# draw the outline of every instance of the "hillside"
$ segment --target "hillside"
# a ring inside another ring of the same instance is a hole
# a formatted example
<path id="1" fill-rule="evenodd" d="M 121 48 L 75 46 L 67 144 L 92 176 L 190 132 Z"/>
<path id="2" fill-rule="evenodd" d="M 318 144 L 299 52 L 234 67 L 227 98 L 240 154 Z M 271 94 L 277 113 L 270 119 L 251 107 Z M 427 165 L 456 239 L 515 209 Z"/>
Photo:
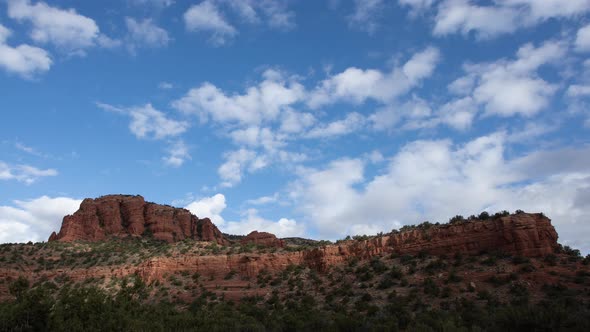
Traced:
<path id="1" fill-rule="evenodd" d="M 590 257 L 582 258 L 579 251 L 557 244 L 557 234 L 546 216 L 521 212 L 467 219 L 453 218 L 449 224 L 437 225 L 425 223 L 378 236 L 358 236 L 332 244 L 296 239 L 270 241 L 268 245 L 246 241 L 247 237 L 208 241 L 189 236 L 179 241 L 166 241 L 151 235 L 133 236 L 119 232 L 98 241 L 52 241 L 45 243 L 0 245 L 0 330 L 31 330 L 58 329 L 113 330 L 190 330 L 200 328 L 219 330 L 434 330 L 482 329 L 489 330 L 538 328 L 581 330 L 588 328 L 590 299 Z M 255 238 L 269 239 L 269 233 L 254 233 Z"/>

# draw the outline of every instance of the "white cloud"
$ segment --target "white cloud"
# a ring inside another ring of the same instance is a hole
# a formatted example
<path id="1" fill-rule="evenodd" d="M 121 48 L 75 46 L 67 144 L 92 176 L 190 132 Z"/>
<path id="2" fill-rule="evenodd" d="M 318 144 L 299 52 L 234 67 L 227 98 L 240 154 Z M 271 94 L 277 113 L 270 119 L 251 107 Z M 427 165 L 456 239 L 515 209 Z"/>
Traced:
<path id="1" fill-rule="evenodd" d="M 590 147 L 558 149 L 547 151 L 533 151 L 515 159 L 505 158 L 506 136 L 503 132 L 477 138 L 463 144 L 453 144 L 450 140 L 416 141 L 405 145 L 390 160 L 389 166 L 374 177 L 365 178 L 363 161 L 359 159 L 336 160 L 323 169 L 304 169 L 300 171 L 300 178 L 292 187 L 292 196 L 305 215 L 305 220 L 318 230 L 320 237 L 335 239 L 359 230 L 365 232 L 388 231 L 403 224 L 411 224 L 424 220 L 443 222 L 458 213 L 466 215 L 478 213 L 483 210 L 489 211 L 522 209 L 526 211 L 542 211 L 552 218 L 562 240 L 588 251 L 590 247 L 584 241 L 590 234 L 590 227 L 587 223 L 590 207 L 582 198 L 590 189 Z"/>
<path id="2" fill-rule="evenodd" d="M 159 8 L 163 8 L 171 6 L 176 2 L 173 0 L 128 0 L 133 4 L 139 6 L 144 6 L 148 5 L 153 6 Z"/>
<path id="3" fill-rule="evenodd" d="M 557 89 L 557 86 L 542 79 L 538 74 L 538 70 L 542 65 L 558 63 L 566 53 L 567 48 L 565 44 L 555 41 L 548 41 L 537 47 L 529 43 L 519 48 L 516 59 L 512 61 L 500 60 L 492 63 L 472 65 L 465 65 L 466 75 L 453 82 L 449 88 L 456 93 L 470 95 L 479 105 L 483 105 L 487 114 L 492 115 L 509 116 L 516 115 L 531 116 L 544 109 Z"/>
<path id="4" fill-rule="evenodd" d="M 45 72 L 49 70 L 52 64 L 52 60 L 48 53 L 43 49 L 24 44 L 14 47 L 7 45 L 6 41 L 12 32 L 8 29 L 0 24 L 0 67 L 1 67 L 8 72 L 17 74 L 25 78 L 31 78 L 36 74 Z"/>
<path id="5" fill-rule="evenodd" d="M 337 120 L 326 124 L 322 124 L 318 126 L 311 129 L 306 135 L 307 138 L 322 138 L 335 137 L 344 135 L 352 133 L 362 128 L 366 121 L 365 117 L 358 113 L 353 112 L 348 114 L 347 114 L 345 118 L 341 120 Z"/>
<path id="6" fill-rule="evenodd" d="M 245 235 L 255 230 L 269 232 L 274 234 L 278 237 L 301 236 L 305 231 L 304 226 L 299 224 L 294 220 L 285 218 L 280 218 L 277 222 L 260 217 L 256 209 L 248 209 L 243 215 L 242 220 L 236 221 L 227 221 L 220 215 L 226 207 L 226 200 L 224 195 L 219 193 L 211 197 L 205 197 L 189 204 L 185 207 L 200 218 L 209 217 L 223 233 Z"/>
<path id="7" fill-rule="evenodd" d="M 414 14 L 430 8 L 434 4 L 436 0 L 398 0 L 398 3 L 402 6 L 409 6 Z"/>
<path id="8" fill-rule="evenodd" d="M 377 29 L 379 25 L 378 20 L 381 13 L 385 4 L 383 0 L 354 0 L 354 12 L 349 18 L 349 24 L 352 28 L 356 28 L 367 32 L 372 35 Z"/>
<path id="9" fill-rule="evenodd" d="M 287 111 L 291 105 L 300 101 L 304 96 L 304 87 L 293 78 L 286 78 L 279 72 L 272 70 L 267 70 L 263 75 L 265 79 L 257 85 L 249 87 L 245 93 L 231 95 L 222 91 L 211 83 L 203 83 L 200 87 L 191 89 L 184 97 L 173 102 L 173 107 L 187 114 L 197 114 L 203 122 L 210 118 L 214 121 L 220 123 L 235 123 L 245 125 L 252 125 L 276 119 L 281 111 Z"/>
<path id="10" fill-rule="evenodd" d="M 489 6 L 482 6 L 474 5 L 468 0 L 447 0 L 439 5 L 438 12 L 435 19 L 436 23 L 433 31 L 434 35 L 447 35 L 453 33 L 460 32 L 466 35 L 473 31 L 481 38 L 488 38 L 501 34 L 516 31 L 518 20 L 518 12 L 510 8 Z"/>
<path id="11" fill-rule="evenodd" d="M 142 46 L 155 48 L 167 46 L 170 41 L 170 38 L 167 31 L 164 29 L 155 25 L 151 19 L 145 19 L 141 21 L 137 21 L 133 18 L 127 17 L 125 20 L 128 32 L 128 41 L 127 45 L 133 53 L 137 47 L 142 47 Z"/>
<path id="12" fill-rule="evenodd" d="M 231 221 L 224 223 L 221 227 L 225 233 L 232 234 L 247 234 L 255 230 L 269 232 L 280 238 L 285 237 L 291 237 L 302 236 L 305 232 L 305 228 L 294 220 L 293 219 L 281 218 L 277 221 L 268 220 L 258 215 L 258 211 L 255 209 L 248 209 L 244 215 L 242 220 L 238 221 Z"/>
<path id="13" fill-rule="evenodd" d="M 285 139 L 284 135 L 275 134 L 270 128 L 260 128 L 256 126 L 252 126 L 244 129 L 238 129 L 230 132 L 229 135 L 234 142 L 239 145 L 245 145 L 254 148 L 261 147 L 268 151 L 275 151 L 284 146 L 285 144 L 284 139 Z"/>
<path id="14" fill-rule="evenodd" d="M 271 196 L 262 196 L 255 199 L 251 199 L 246 201 L 247 204 L 254 205 L 263 205 L 277 202 L 279 198 L 279 197 L 278 193 L 276 193 Z"/>
<path id="15" fill-rule="evenodd" d="M 416 84 L 427 77 L 431 76 L 436 66 L 440 59 L 440 53 L 438 49 L 433 47 L 429 47 L 424 50 L 420 52 L 415 54 L 408 62 L 406 62 L 402 68 L 402 70 L 405 75 L 409 80 L 411 84 Z"/>
<path id="16" fill-rule="evenodd" d="M 590 3 L 586 0 L 573 0 L 569 1 L 555 0 L 497 0 L 484 4 L 469 0 L 441 0 L 436 7 L 435 23 L 433 31 L 433 35 L 442 36 L 457 33 L 468 35 L 472 32 L 480 39 L 492 38 L 504 34 L 512 33 L 518 29 L 532 27 L 550 19 L 559 19 L 580 16 L 590 11 Z M 412 7 L 410 14 L 414 15 L 419 12 L 423 12 L 432 7 L 435 1 L 407 0 L 399 0 L 400 4 Z"/>
<path id="17" fill-rule="evenodd" d="M 143 106 L 139 106 L 126 108 L 121 108 L 102 103 L 96 105 L 104 110 L 128 115 L 132 118 L 129 127 L 130 131 L 138 138 L 143 139 L 160 139 L 177 136 L 185 132 L 189 127 L 188 122 L 169 119 L 165 113 L 157 110 L 149 103 Z"/>
<path id="18" fill-rule="evenodd" d="M 0 180 L 15 180 L 27 184 L 31 184 L 43 177 L 56 176 L 58 175 L 58 171 L 54 169 L 41 169 L 28 165 L 24 164 L 14 165 L 10 165 L 0 160 Z"/>
<path id="19" fill-rule="evenodd" d="M 286 109 L 282 114 L 281 124 L 280 131 L 287 133 L 299 133 L 311 126 L 317 121 L 313 114 L 309 113 L 301 112 L 297 112 L 290 109 Z"/>
<path id="20" fill-rule="evenodd" d="M 534 23 L 552 18 L 571 17 L 579 16 L 589 11 L 590 11 L 590 2 L 586 0 L 570 0 L 566 1 L 558 0 L 544 0 L 540 1 L 536 0 L 498 0 L 497 2 L 502 5 L 511 7 L 525 12 L 525 20 Z"/>
<path id="21" fill-rule="evenodd" d="M 192 202 L 185 207 L 187 209 L 200 218 L 210 218 L 214 224 L 216 224 L 218 227 L 224 224 L 225 221 L 221 215 L 221 213 L 226 207 L 226 200 L 224 195 L 219 193 L 211 197 L 205 197 L 196 201 Z"/>
<path id="22" fill-rule="evenodd" d="M 295 13 L 287 8 L 288 1 L 284 0 L 205 0 L 196 5 L 191 6 L 184 14 L 184 19 L 187 30 L 211 33 L 210 42 L 217 46 L 221 46 L 232 40 L 239 32 L 236 24 L 231 22 L 229 13 L 242 21 L 239 23 L 254 24 L 266 23 L 270 28 L 285 30 L 291 29 L 295 27 Z"/>
<path id="23" fill-rule="evenodd" d="M 231 9 L 235 11 L 240 18 L 247 23 L 254 24 L 265 22 L 271 27 L 286 30 L 294 28 L 295 26 L 294 17 L 295 19 L 295 13 L 287 8 L 288 1 L 282 0 L 218 0 L 218 2 L 226 3 Z"/>
<path id="24" fill-rule="evenodd" d="M 50 43 L 69 53 L 84 55 L 87 48 L 97 45 L 101 36 L 99 28 L 95 21 L 90 18 L 77 13 L 75 9 L 62 9 L 50 6 L 43 2 L 37 2 L 33 6 L 29 0 L 8 0 L 8 16 L 13 19 L 20 21 L 26 21 L 31 23 L 32 27 L 30 35 L 33 40 L 39 43 Z"/>
<path id="25" fill-rule="evenodd" d="M 473 98 L 467 96 L 467 97 L 455 99 L 442 105 L 436 112 L 429 114 L 424 113 L 425 117 L 419 117 L 414 119 L 410 119 L 404 124 L 403 128 L 408 129 L 432 128 L 442 124 L 458 130 L 465 130 L 470 128 L 478 111 L 478 107 Z"/>
<path id="26" fill-rule="evenodd" d="M 576 37 L 575 44 L 576 50 L 580 51 L 581 52 L 586 52 L 590 51 L 590 24 L 588 24 L 578 30 Z"/>
<path id="27" fill-rule="evenodd" d="M 179 140 L 170 144 L 167 150 L 168 155 L 162 158 L 165 164 L 174 167 L 179 167 L 183 165 L 186 160 L 190 160 L 191 156 L 189 152 L 189 148 L 184 141 Z"/>
<path id="28" fill-rule="evenodd" d="M 81 200 L 74 199 L 66 197 L 58 197 L 52 198 L 47 196 L 43 196 L 38 198 L 24 201 L 16 200 L 12 206 L 0 206 L 0 243 L 29 242 L 47 241 L 52 231 L 59 231 L 61 224 L 62 218 L 66 215 L 74 213 L 79 207 Z"/>
<path id="29" fill-rule="evenodd" d="M 224 156 L 225 161 L 218 169 L 218 173 L 223 181 L 222 186 L 225 187 L 230 187 L 240 182 L 245 171 L 254 172 L 268 165 L 269 161 L 265 155 L 259 155 L 254 151 L 242 148 L 238 150 L 227 152 Z"/>
<path id="30" fill-rule="evenodd" d="M 230 24 L 221 13 L 214 1 L 206 0 L 198 4 L 191 6 L 183 15 L 186 29 L 190 31 L 205 32 L 211 33 L 210 41 L 214 44 L 219 46 L 224 44 L 239 33 L 238 32 L 235 27 Z"/>
<path id="31" fill-rule="evenodd" d="M 158 84 L 158 88 L 164 90 L 169 90 L 174 88 L 174 85 L 172 83 L 166 82 L 161 82 Z"/>
<path id="32" fill-rule="evenodd" d="M 386 104 L 391 102 L 397 97 L 407 92 L 412 88 L 416 86 L 425 78 L 431 75 L 440 59 L 440 52 L 435 48 L 429 47 L 424 50 L 413 55 L 401 68 L 395 67 L 389 72 L 382 72 L 378 70 L 370 69 L 365 70 L 352 67 L 321 82 L 315 90 L 311 92 L 307 102 L 311 108 L 316 108 L 341 101 L 359 104 L 370 99 Z"/>
<path id="33" fill-rule="evenodd" d="M 567 90 L 567 96 L 572 97 L 583 97 L 590 96 L 590 85 L 580 85 L 574 84 L 570 86 L 569 86 Z"/>

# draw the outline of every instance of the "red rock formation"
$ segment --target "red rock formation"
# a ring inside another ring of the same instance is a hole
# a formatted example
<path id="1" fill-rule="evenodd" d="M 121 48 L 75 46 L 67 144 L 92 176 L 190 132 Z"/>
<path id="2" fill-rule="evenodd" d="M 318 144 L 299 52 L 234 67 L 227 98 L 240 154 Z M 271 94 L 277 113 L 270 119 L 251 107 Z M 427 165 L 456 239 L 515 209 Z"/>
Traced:
<path id="1" fill-rule="evenodd" d="M 22 275 L 31 278 L 54 277 L 65 273 L 76 282 L 92 277 L 118 278 L 134 274 L 141 276 L 147 282 L 164 279 L 169 275 L 184 271 L 199 274 L 213 279 L 204 278 L 204 286 L 219 290 L 219 284 L 226 282 L 223 277 L 231 272 L 247 277 L 256 277 L 262 269 L 274 274 L 283 270 L 290 265 L 305 265 L 321 272 L 332 266 L 341 264 L 353 257 L 368 259 L 374 256 L 388 253 L 413 254 L 424 251 L 434 255 L 477 254 L 483 251 L 501 251 L 521 256 L 540 257 L 553 252 L 557 246 L 557 234 L 549 219 L 541 214 L 528 214 L 522 213 L 483 221 L 471 221 L 425 228 L 416 227 L 407 231 L 374 237 L 362 241 L 351 240 L 303 251 L 278 251 L 274 253 L 252 253 L 205 255 L 191 253 L 149 258 L 137 265 L 99 266 L 88 268 L 76 267 L 35 272 L 33 266 L 16 269 L 6 269 L 0 266 L 0 279 Z M 110 235 L 123 236 L 140 236 L 145 228 L 162 239 L 177 240 L 187 237 L 212 240 L 222 244 L 226 241 L 209 219 L 197 219 L 185 210 L 144 202 L 140 196 L 108 196 L 94 200 L 85 200 L 78 212 L 65 218 L 60 234 L 52 234 L 51 240 L 69 241 L 80 239 L 95 241 Z M 8 283 L 0 284 L 0 298 L 8 294 L 7 287 Z M 244 282 L 243 289 L 235 294 L 251 295 Z M 260 232 L 253 238 L 260 238 Z"/>
<path id="2" fill-rule="evenodd" d="M 268 247 L 275 247 L 280 248 L 284 247 L 284 242 L 276 237 L 275 235 L 267 232 L 251 231 L 246 237 L 241 240 L 241 244 L 246 244 L 253 243 L 257 245 L 260 245 Z"/>
<path id="3" fill-rule="evenodd" d="M 51 234 L 49 241 L 74 241 L 78 240 L 91 241 L 100 241 L 112 236 L 142 236 L 150 234 L 155 238 L 169 242 L 181 241 L 186 238 L 191 238 L 196 240 L 211 241 L 224 245 L 229 243 L 209 218 L 199 219 L 188 210 L 174 207 L 146 202 L 142 196 L 116 195 L 109 195 L 94 199 L 85 199 L 81 204 L 79 210 L 72 215 L 64 217 L 60 232 Z"/>
<path id="4" fill-rule="evenodd" d="M 412 230 L 391 235 L 388 240 L 388 244 L 395 252 L 413 254 L 423 251 L 438 255 L 453 253 L 476 254 L 482 251 L 498 251 L 525 256 L 542 256 L 553 252 L 557 244 L 558 235 L 551 223 L 550 219 L 539 213 L 535 214 L 520 213 L 486 220 L 477 220 L 439 226 L 432 226 L 426 229 L 417 228 Z"/>
<path id="5" fill-rule="evenodd" d="M 155 258 L 141 265 L 138 273 L 148 280 L 159 279 L 168 272 L 187 270 L 205 275 L 223 275 L 232 270 L 249 277 L 255 277 L 261 269 L 274 273 L 279 272 L 291 264 L 302 264 L 319 271 L 325 271 L 328 267 L 340 264 L 352 257 L 367 259 L 383 253 L 417 254 L 422 251 L 435 255 L 452 255 L 459 253 L 468 255 L 477 254 L 483 251 L 501 251 L 515 255 L 537 257 L 553 253 L 557 245 L 557 234 L 549 219 L 541 214 L 526 214 L 522 213 L 483 221 L 472 221 L 451 225 L 433 226 L 428 229 L 414 229 L 409 231 L 371 238 L 363 241 L 352 240 L 299 252 L 288 252 L 261 254 L 245 254 L 221 256 L 191 256 Z"/>

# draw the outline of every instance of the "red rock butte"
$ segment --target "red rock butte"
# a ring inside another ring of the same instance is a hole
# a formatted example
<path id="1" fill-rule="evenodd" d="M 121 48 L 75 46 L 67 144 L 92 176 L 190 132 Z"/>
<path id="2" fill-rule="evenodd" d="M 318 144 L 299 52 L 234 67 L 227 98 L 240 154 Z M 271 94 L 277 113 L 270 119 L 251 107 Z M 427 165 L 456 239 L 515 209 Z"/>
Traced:
<path id="1" fill-rule="evenodd" d="M 70 242 L 79 240 L 93 242 L 105 240 L 112 236 L 119 237 L 133 236 L 137 237 L 150 235 L 159 240 L 174 242 L 189 238 L 196 240 L 215 242 L 222 245 L 230 243 L 208 218 L 200 219 L 188 210 L 169 206 L 146 202 L 142 196 L 122 195 L 108 195 L 93 199 L 85 199 L 81 204 L 79 210 L 72 215 L 65 216 L 59 233 L 53 232 L 48 241 L 59 241 Z"/>
<path id="2" fill-rule="evenodd" d="M 278 239 L 273 233 L 253 231 L 250 233 L 240 241 L 242 245 L 243 244 L 247 244 L 252 243 L 258 245 L 269 247 L 275 247 L 280 248 L 284 247 L 284 240 Z"/>

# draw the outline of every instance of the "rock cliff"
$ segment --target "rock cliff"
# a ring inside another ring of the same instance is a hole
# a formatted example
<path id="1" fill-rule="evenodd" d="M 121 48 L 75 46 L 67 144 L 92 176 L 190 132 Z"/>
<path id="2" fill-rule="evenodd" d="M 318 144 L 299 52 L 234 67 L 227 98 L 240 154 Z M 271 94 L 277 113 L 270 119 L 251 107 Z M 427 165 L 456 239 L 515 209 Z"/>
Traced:
<path id="1" fill-rule="evenodd" d="M 200 219 L 185 209 L 146 202 L 142 196 L 118 195 L 108 195 L 95 199 L 85 199 L 81 204 L 79 210 L 72 215 L 65 216 L 59 233 L 52 233 L 48 241 L 61 241 L 68 242 L 81 240 L 94 242 L 104 240 L 111 236 L 123 237 L 128 236 L 152 236 L 157 239 L 172 242 L 180 241 L 187 238 L 205 241 L 213 241 L 219 244 L 228 244 L 229 242 L 208 218 Z"/>
<path id="2" fill-rule="evenodd" d="M 273 234 L 266 232 L 253 231 L 250 233 L 240 241 L 242 245 L 252 243 L 258 245 L 269 247 L 273 247 L 280 248 L 284 247 L 284 241 L 279 239 Z"/>
<path id="3" fill-rule="evenodd" d="M 531 257 L 540 257 L 554 252 L 558 245 L 557 240 L 558 236 L 549 219 L 541 214 L 529 214 L 523 213 L 485 220 L 478 220 L 420 228 L 416 227 L 412 230 L 373 237 L 366 240 L 351 240 L 297 252 L 284 252 L 257 254 L 167 257 L 155 258 L 139 266 L 138 273 L 148 280 L 160 279 L 168 273 L 185 270 L 206 275 L 222 275 L 234 270 L 244 276 L 253 277 L 263 270 L 273 273 L 279 272 L 291 264 L 307 266 L 321 272 L 326 271 L 328 267 L 340 264 L 351 258 L 367 259 L 381 254 L 392 253 L 415 255 L 420 252 L 426 252 L 433 255 L 443 255 L 451 256 L 457 253 L 465 255 L 475 255 L 485 252 L 504 252 L 510 254 Z"/>

